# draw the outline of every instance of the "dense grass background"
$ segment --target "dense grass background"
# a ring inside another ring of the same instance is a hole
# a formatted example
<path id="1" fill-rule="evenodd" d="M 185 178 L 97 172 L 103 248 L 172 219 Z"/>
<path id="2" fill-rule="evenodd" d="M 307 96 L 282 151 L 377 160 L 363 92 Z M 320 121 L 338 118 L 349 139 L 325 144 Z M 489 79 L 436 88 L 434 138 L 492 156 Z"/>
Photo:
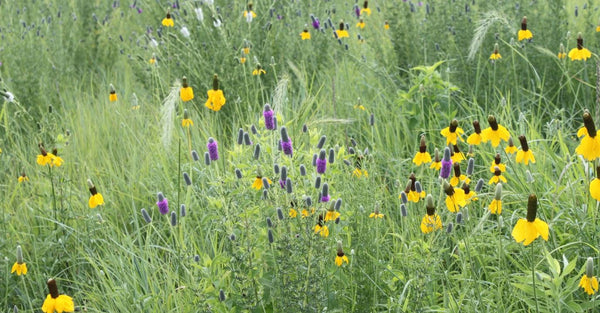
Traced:
<path id="1" fill-rule="evenodd" d="M 587 192 L 596 165 L 575 155 L 582 113 L 587 108 L 600 123 L 600 108 L 597 98 L 597 56 L 578 62 L 556 58 L 561 42 L 568 51 L 576 45 L 577 32 L 582 32 L 585 46 L 594 52 L 600 49 L 595 29 L 600 20 L 597 1 L 368 1 L 373 14 L 364 17 L 366 28 L 356 28 L 355 1 L 252 1 L 257 16 L 250 24 L 242 15 L 247 1 L 97 1 L 0 0 L 0 90 L 12 92 L 17 100 L 0 102 L 1 183 L 0 302 L 3 311 L 39 312 L 47 293 L 46 279 L 56 278 L 60 291 L 73 297 L 78 310 L 93 312 L 531 312 L 595 311 L 598 295 L 588 296 L 578 285 L 588 257 L 600 258 L 598 204 Z M 510 130 L 513 139 L 525 134 L 538 162 L 531 165 L 516 164 L 513 156 L 486 143 L 473 148 L 475 163 L 471 189 L 478 179 L 490 180 L 489 167 L 498 151 L 507 167 L 502 216 L 490 215 L 487 207 L 494 196 L 494 187 L 486 183 L 477 200 L 462 210 L 462 224 L 445 207 L 438 172 L 411 162 L 424 133 L 431 153 L 447 144 L 440 132 L 455 117 L 469 135 L 475 118 L 485 127 L 489 113 Z M 329 237 L 313 234 L 318 214 L 325 214 L 331 203 L 317 203 L 320 189 L 313 187 L 317 175 L 312 160 L 320 136 L 328 136 L 324 148 L 335 150 L 335 159 L 321 179 L 329 185 L 332 200 L 342 199 L 340 222 L 327 222 Z M 412 172 L 433 197 L 445 228 L 425 235 L 418 228 L 425 211 L 425 201 L 407 204 L 407 216 L 401 215 L 399 196 Z M 525 248 L 510 236 L 516 221 L 526 215 L 527 196 L 536 193 L 540 205 L 538 216 L 550 225 L 549 241 L 538 239 Z M 296 150 L 290 159 L 277 149 L 281 133 L 264 129 L 263 104 L 270 103 L 277 115 L 278 125 L 287 127 Z M 227 101 L 221 112 L 212 112 L 203 105 L 216 72 Z M 50 168 L 36 164 L 39 142 L 65 159 L 64 166 Z M 156 192 L 163 192 L 177 216 L 176 227 L 156 210 Z M 17 245 L 22 246 L 29 273 L 21 277 L 10 273 Z M 208 166 L 202 161 L 209 136 L 219 143 L 220 159 Z M 87 178 L 92 180 L 106 201 L 104 206 L 89 209 Z M 294 187 L 291 194 L 280 188 L 274 166 L 286 166 Z M 180 102 L 178 90 L 184 75 L 196 93 L 193 102 Z M 525 14 L 535 38 L 529 42 L 518 42 L 515 37 Z M 250 187 L 258 174 L 274 181 L 266 196 Z M 329 21 L 336 29 L 341 20 L 349 24 L 350 38 L 335 40 Z M 369 176 L 357 178 L 351 174 L 358 154 Z M 350 262 L 339 268 L 334 262 L 339 241 Z M 288 216 L 292 202 L 296 209 L 316 210 L 307 218 Z M 252 146 L 236 144 L 239 127 L 250 134 Z M 180 126 L 186 108 L 195 124 L 189 130 Z M 488 60 L 496 42 L 503 58 L 493 64 Z M 174 28 L 160 26 L 168 10 L 174 16 Z M 322 31 L 312 29 L 310 13 L 320 20 Z M 116 88 L 118 102 L 109 102 L 110 83 Z M 251 75 L 258 63 L 267 71 L 263 76 Z M 147 224 L 139 211 L 145 207 L 153 221 Z M 306 24 L 313 39 L 299 40 Z M 259 160 L 252 157 L 257 143 L 262 147 Z M 376 210 L 386 215 L 383 219 L 368 218 Z M 183 172 L 190 174 L 192 186 L 184 184 Z M 308 175 L 300 176 L 299 165 L 306 165 Z M 191 149 L 199 153 L 200 161 L 192 160 Z M 24 171 L 29 182 L 16 180 Z M 181 216 L 180 205 L 186 205 L 186 216 Z M 185 25 L 189 39 L 180 31 Z"/>

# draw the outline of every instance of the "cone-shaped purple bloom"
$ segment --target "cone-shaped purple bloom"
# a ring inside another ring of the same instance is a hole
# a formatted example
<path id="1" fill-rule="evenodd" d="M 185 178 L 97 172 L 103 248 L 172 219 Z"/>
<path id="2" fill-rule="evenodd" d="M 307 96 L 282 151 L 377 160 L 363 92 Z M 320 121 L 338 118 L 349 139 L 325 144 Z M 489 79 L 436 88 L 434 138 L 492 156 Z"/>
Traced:
<path id="1" fill-rule="evenodd" d="M 316 161 L 317 171 L 317 173 L 321 174 L 325 173 L 327 165 L 326 155 L 326 151 L 323 149 L 322 148 Z"/>
<path id="2" fill-rule="evenodd" d="M 265 127 L 270 130 L 274 130 L 275 128 L 274 117 L 274 113 L 271 109 L 269 105 L 270 104 L 265 104 L 263 112 L 263 116 L 265 120 Z"/>
<path id="3" fill-rule="evenodd" d="M 314 17 L 314 15 L 311 15 L 312 24 L 313 28 L 317 29 L 317 31 L 320 27 L 320 23 L 318 19 L 319 18 Z"/>
<path id="4" fill-rule="evenodd" d="M 452 169 L 452 165 L 451 154 L 450 150 L 447 146 L 444 150 L 444 155 L 442 160 L 441 163 L 440 177 L 447 179 L 450 175 Z"/>
<path id="5" fill-rule="evenodd" d="M 218 145 L 216 141 L 211 137 L 208 139 L 208 143 L 207 146 L 210 159 L 210 160 L 215 161 L 219 159 L 218 149 Z"/>
<path id="6" fill-rule="evenodd" d="M 282 125 L 281 130 L 281 138 L 280 144 L 285 155 L 287 155 L 292 156 L 293 154 L 292 140 L 289 138 L 286 127 Z"/>
<path id="7" fill-rule="evenodd" d="M 158 200 L 157 205 L 160 213 L 163 215 L 167 214 L 169 212 L 168 199 L 164 197 L 164 196 L 161 191 L 157 195 Z"/>

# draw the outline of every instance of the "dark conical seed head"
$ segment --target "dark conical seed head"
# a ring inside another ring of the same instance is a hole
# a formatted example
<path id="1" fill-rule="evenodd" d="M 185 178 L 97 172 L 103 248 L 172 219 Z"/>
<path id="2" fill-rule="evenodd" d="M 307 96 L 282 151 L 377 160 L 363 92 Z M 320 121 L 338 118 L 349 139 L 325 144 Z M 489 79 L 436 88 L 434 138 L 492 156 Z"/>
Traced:
<path id="1" fill-rule="evenodd" d="M 590 113 L 586 110 L 583 115 L 583 117 L 584 125 L 587 130 L 589 136 L 593 138 L 594 137 L 596 137 L 597 133 L 597 131 L 594 122 Z"/>
<path id="2" fill-rule="evenodd" d="M 478 120 L 474 120 L 476 121 L 473 121 L 474 132 L 477 134 L 480 134 L 481 132 L 481 128 L 480 124 Z"/>
<path id="3" fill-rule="evenodd" d="M 453 119 L 450 124 L 449 127 L 449 131 L 452 133 L 454 133 L 456 130 L 458 126 L 458 121 L 455 119 Z"/>
<path id="4" fill-rule="evenodd" d="M 489 115 L 488 118 L 488 122 L 492 130 L 496 131 L 497 129 L 498 131 L 498 124 L 495 117 L 493 115 Z"/>
<path id="5" fill-rule="evenodd" d="M 519 140 L 521 144 L 522 151 L 527 152 L 529 149 L 527 141 L 525 136 L 524 135 L 520 135 L 522 136 L 519 136 Z"/>
<path id="6" fill-rule="evenodd" d="M 530 222 L 534 222 L 536 218 L 537 211 L 538 205 L 537 201 L 537 197 L 535 194 L 531 194 L 528 199 L 527 214 L 527 221 Z"/>
<path id="7" fill-rule="evenodd" d="M 50 296 L 54 299 L 58 298 L 59 296 L 58 288 L 55 280 L 53 279 L 49 279 L 47 282 L 47 284 L 49 291 Z"/>

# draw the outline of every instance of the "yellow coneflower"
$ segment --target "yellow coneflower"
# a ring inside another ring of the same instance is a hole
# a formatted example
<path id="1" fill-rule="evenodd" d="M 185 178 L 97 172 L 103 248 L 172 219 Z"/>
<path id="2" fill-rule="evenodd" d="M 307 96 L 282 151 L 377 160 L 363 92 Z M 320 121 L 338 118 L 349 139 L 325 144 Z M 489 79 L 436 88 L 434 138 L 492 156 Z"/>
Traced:
<path id="1" fill-rule="evenodd" d="M 291 207 L 289 211 L 289 215 L 292 219 L 293 218 L 297 217 L 297 213 L 298 213 L 296 209 L 292 208 Z"/>
<path id="2" fill-rule="evenodd" d="M 477 193 L 474 191 L 470 189 L 470 185 L 467 183 L 463 183 L 462 188 L 464 192 L 465 195 L 466 205 L 473 201 L 477 201 L 478 200 Z"/>
<path id="3" fill-rule="evenodd" d="M 43 166 L 47 165 L 51 165 L 54 156 L 52 153 L 48 153 L 43 147 L 41 143 L 38 145 L 41 154 L 37 155 L 37 159 L 36 161 L 39 165 Z"/>
<path id="4" fill-rule="evenodd" d="M 322 237 L 328 237 L 329 233 L 329 231 L 327 225 L 324 225 L 323 222 L 323 215 L 321 214 L 319 214 L 317 224 L 315 225 L 314 232 L 315 234 L 319 234 Z"/>
<path id="5" fill-rule="evenodd" d="M 445 128 L 440 131 L 441 135 L 445 137 L 446 139 L 446 145 L 451 144 L 456 145 L 459 138 L 462 142 L 462 140 L 461 136 L 464 132 L 462 128 L 458 127 L 458 121 L 455 119 L 451 121 L 450 126 Z"/>
<path id="6" fill-rule="evenodd" d="M 543 239 L 547 241 L 549 236 L 549 228 L 547 223 L 536 217 L 537 211 L 537 198 L 535 194 L 531 194 L 528 199 L 527 214 L 526 219 L 519 219 L 512 232 L 512 236 L 518 243 L 522 243 L 526 246 L 533 242 L 537 238 L 541 236 Z"/>
<path id="7" fill-rule="evenodd" d="M 331 205 L 329 210 L 326 212 L 324 220 L 325 222 L 330 221 L 335 221 L 340 215 L 340 213 L 336 211 L 333 207 L 334 202 L 332 202 L 332 205 Z"/>
<path id="8" fill-rule="evenodd" d="M 115 88 L 114 87 L 111 83 L 110 85 L 109 100 L 110 102 L 114 102 L 118 100 L 118 99 Z"/>
<path id="9" fill-rule="evenodd" d="M 74 304 L 73 300 L 70 296 L 64 295 L 59 294 L 55 279 L 49 279 L 47 282 L 49 293 L 43 303 L 42 310 L 45 313 L 54 313 L 55 311 L 60 313 L 65 312 L 74 312 Z"/>
<path id="10" fill-rule="evenodd" d="M 341 241 L 338 241 L 337 246 L 337 252 L 335 260 L 335 264 L 339 267 L 340 266 L 342 266 L 343 262 L 346 262 L 346 264 L 349 264 L 349 260 L 343 251 Z"/>
<path id="11" fill-rule="evenodd" d="M 461 152 L 458 146 L 459 145 L 453 145 L 453 150 L 451 156 L 452 162 L 455 163 L 459 163 L 465 160 L 466 160 L 466 158 L 463 152 Z"/>
<path id="12" fill-rule="evenodd" d="M 498 183 L 502 182 L 506 183 L 507 182 L 506 178 L 502 175 L 502 171 L 497 167 L 495 167 L 494 176 L 490 179 L 488 184 L 490 184 L 490 185 L 494 183 L 498 184 Z"/>
<path id="13" fill-rule="evenodd" d="M 256 76 L 259 75 L 266 74 L 266 71 L 262 68 L 260 64 L 257 64 L 255 69 L 253 70 L 252 75 Z"/>
<path id="14" fill-rule="evenodd" d="M 518 40 L 521 41 L 527 39 L 531 39 L 533 36 L 530 30 L 527 29 L 527 19 L 525 15 L 522 20 L 521 27 L 521 28 L 518 32 Z"/>
<path id="15" fill-rule="evenodd" d="M 417 184 L 416 177 L 414 173 L 411 173 L 404 192 L 407 196 L 408 201 L 410 201 L 416 203 L 422 198 L 424 198 L 426 195 L 425 191 L 421 190 L 417 190 Z"/>
<path id="16" fill-rule="evenodd" d="M 505 148 L 505 152 L 508 154 L 513 154 L 517 152 L 518 150 L 514 143 L 512 139 L 512 137 L 510 137 L 508 141 L 507 147 Z"/>
<path id="17" fill-rule="evenodd" d="M 498 124 L 495 117 L 492 115 L 488 115 L 488 122 L 490 126 L 482 131 L 482 138 L 484 142 L 490 141 L 493 147 L 497 147 L 500 143 L 501 140 L 508 141 L 510 137 L 510 134 L 507 129 L 503 126 Z"/>
<path id="18" fill-rule="evenodd" d="M 18 178 L 18 182 L 21 183 L 25 181 L 29 181 L 29 179 L 26 175 L 25 172 L 22 172 L 20 176 Z"/>
<path id="19" fill-rule="evenodd" d="M 356 26 L 361 29 L 364 29 L 365 25 L 364 21 L 362 20 L 364 19 L 360 19 Z"/>
<path id="20" fill-rule="evenodd" d="M 363 13 L 366 13 L 367 16 L 369 16 L 371 15 L 371 11 L 369 7 L 368 9 L 368 1 L 364 1 L 363 6 L 363 7 L 360 11 L 360 15 L 363 15 Z"/>
<path id="21" fill-rule="evenodd" d="M 593 179 L 590 184 L 589 189 L 591 195 L 595 200 L 600 201 L 600 166 L 596 167 L 596 178 Z"/>
<path id="22" fill-rule="evenodd" d="M 500 215 L 502 211 L 502 185 L 503 184 L 499 183 L 496 185 L 494 198 L 488 207 L 491 213 L 492 214 L 496 214 Z"/>
<path id="23" fill-rule="evenodd" d="M 384 28 L 385 30 L 389 30 L 390 26 L 388 21 L 385 21 L 384 24 Z"/>
<path id="24" fill-rule="evenodd" d="M 162 21 L 162 25 L 166 27 L 172 27 L 174 26 L 174 22 L 170 14 L 170 12 L 169 11 L 166 15 L 166 16 Z"/>
<path id="25" fill-rule="evenodd" d="M 572 61 L 579 60 L 584 60 L 584 61 L 591 57 L 591 51 L 583 47 L 583 41 L 581 33 L 578 34 L 577 43 L 577 47 L 570 50 L 569 54 L 568 52 L 568 56 Z"/>
<path id="26" fill-rule="evenodd" d="M 257 16 L 255 12 L 253 10 L 253 5 L 252 3 L 248 3 L 247 10 L 246 9 L 243 13 L 243 17 L 247 19 L 249 14 L 251 15 L 251 18 L 255 18 Z"/>
<path id="27" fill-rule="evenodd" d="M 153 65 L 156 63 L 156 56 L 153 54 L 151 58 L 150 57 L 149 62 L 152 66 Z"/>
<path id="28" fill-rule="evenodd" d="M 501 172 L 505 172 L 506 171 L 506 167 L 504 163 L 503 165 L 501 162 L 501 157 L 499 153 L 497 153 L 490 167 L 490 172 L 495 173 L 497 167 Z"/>
<path id="29" fill-rule="evenodd" d="M 518 151 L 516 155 L 516 162 L 519 163 L 523 163 L 528 166 L 529 162 L 534 163 L 536 162 L 535 159 L 533 152 L 530 150 L 525 136 L 523 135 L 519 136 L 519 138 L 521 145 L 521 150 Z"/>
<path id="30" fill-rule="evenodd" d="M 313 207 L 310 211 L 306 208 L 303 208 L 301 211 L 301 217 L 304 218 L 308 217 L 312 214 L 314 214 L 315 210 Z"/>
<path id="31" fill-rule="evenodd" d="M 64 160 L 59 156 L 56 148 L 54 148 L 52 154 L 52 160 L 50 164 L 51 167 L 55 166 L 58 167 L 62 166 L 62 165 L 64 162 Z"/>
<path id="32" fill-rule="evenodd" d="M 422 135 L 420 141 L 419 152 L 416 153 L 412 161 L 418 166 L 422 164 L 426 164 L 431 162 L 432 160 L 430 155 L 427 151 L 427 149 L 425 139 L 425 135 Z"/>
<path id="33" fill-rule="evenodd" d="M 184 115 L 182 121 L 182 127 L 189 127 L 194 125 L 193 121 L 189 118 L 189 114 L 187 110 L 188 109 L 184 109 Z"/>
<path id="34" fill-rule="evenodd" d="M 559 59 L 563 59 L 566 58 L 567 54 L 566 56 L 564 45 L 561 43 L 559 47 L 559 51 L 557 55 L 557 56 Z"/>
<path id="35" fill-rule="evenodd" d="M 88 202 L 90 208 L 94 208 L 98 206 L 98 205 L 102 205 L 104 204 L 104 200 L 102 195 L 101 194 L 97 192 L 95 185 L 92 183 L 91 179 L 88 179 L 87 181 L 91 195 Z"/>
<path id="36" fill-rule="evenodd" d="M 442 224 L 441 219 L 439 215 L 435 213 L 435 206 L 433 202 L 433 198 L 431 195 L 427 195 L 426 200 L 426 214 L 423 218 L 421 222 L 420 227 L 422 233 L 426 234 L 442 228 Z"/>
<path id="37" fill-rule="evenodd" d="M 497 43 L 494 46 L 494 50 L 490 56 L 489 59 L 493 61 L 494 61 L 498 60 L 502 58 L 501 54 L 499 52 L 499 47 Z"/>
<path id="38" fill-rule="evenodd" d="M 467 139 L 467 143 L 470 145 L 479 145 L 482 141 L 481 129 L 480 124 L 478 120 L 474 120 L 476 121 L 473 121 L 474 133 L 470 135 Z"/>
<path id="39" fill-rule="evenodd" d="M 341 21 L 339 25 L 339 29 L 337 31 L 336 29 L 337 38 L 341 39 L 342 38 L 348 38 L 349 36 L 349 35 L 348 31 L 344 29 L 345 26 L 343 21 Z"/>
<path id="40" fill-rule="evenodd" d="M 466 205 L 465 193 L 463 189 L 459 188 L 455 188 L 451 186 L 445 181 L 444 181 L 443 185 L 446 196 L 445 203 L 449 211 L 454 213 L 458 212 L 460 208 Z"/>
<path id="41" fill-rule="evenodd" d="M 256 177 L 251 187 L 252 188 L 256 190 L 261 190 L 259 189 L 263 188 L 263 177 L 261 176 L 256 176 Z M 271 180 L 267 178 L 267 181 L 270 185 L 272 182 Z"/>
<path id="42" fill-rule="evenodd" d="M 369 218 L 383 218 L 384 216 L 384 214 L 380 213 L 378 209 L 375 209 L 371 214 L 370 212 Z"/>
<path id="43" fill-rule="evenodd" d="M 183 102 L 191 101 L 194 97 L 193 91 L 192 87 L 189 86 L 187 81 L 187 77 L 183 76 L 182 81 L 182 86 L 180 90 L 180 97 Z"/>
<path id="44" fill-rule="evenodd" d="M 303 32 L 300 33 L 301 39 L 304 40 L 309 40 L 311 39 L 311 35 L 307 28 L 304 28 Z"/>
<path id="45" fill-rule="evenodd" d="M 449 180 L 450 185 L 454 187 L 458 186 L 460 182 L 464 182 L 468 184 L 470 180 L 467 176 L 461 173 L 460 164 L 461 163 L 455 163 L 453 164 L 453 168 L 454 176 Z"/>
<path id="46" fill-rule="evenodd" d="M 215 111 L 219 111 L 226 102 L 226 98 L 224 96 L 223 91 L 219 89 L 219 82 L 217 74 L 214 74 L 213 79 L 213 88 L 207 91 L 208 97 L 207 102 L 206 100 L 205 106 L 211 110 Z"/>
<path id="47" fill-rule="evenodd" d="M 23 259 L 22 249 L 20 245 L 17 246 L 16 257 L 16 261 L 13 265 L 11 270 L 11 274 L 15 272 L 17 276 L 23 275 L 26 275 L 28 271 L 27 266 Z"/>
<path id="48" fill-rule="evenodd" d="M 593 274 L 593 259 L 589 256 L 586 262 L 586 273 L 582 277 L 579 284 L 579 288 L 581 286 L 588 295 L 592 295 L 598 292 L 599 286 L 598 280 Z"/>
<path id="49" fill-rule="evenodd" d="M 430 169 L 434 169 L 437 171 L 441 169 L 441 159 L 439 155 L 439 150 L 436 148 L 435 147 L 434 154 L 434 159 L 430 166 Z"/>
<path id="50" fill-rule="evenodd" d="M 593 120 L 589 111 L 585 110 L 583 116 L 584 127 L 580 128 L 577 133 L 577 137 L 583 137 L 580 143 L 576 149 L 576 153 L 583 156 L 586 159 L 590 161 L 594 160 L 600 157 L 600 136 L 597 136 L 597 131 Z"/>

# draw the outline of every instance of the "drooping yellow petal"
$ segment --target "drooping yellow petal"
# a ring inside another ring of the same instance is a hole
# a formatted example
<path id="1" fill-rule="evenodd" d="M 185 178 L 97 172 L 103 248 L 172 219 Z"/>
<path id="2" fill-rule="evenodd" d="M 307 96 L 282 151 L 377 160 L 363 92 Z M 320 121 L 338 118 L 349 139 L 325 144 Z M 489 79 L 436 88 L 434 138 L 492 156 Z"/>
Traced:
<path id="1" fill-rule="evenodd" d="M 412 161 L 418 166 L 422 164 L 430 163 L 432 160 L 430 154 L 427 152 L 417 152 L 415 156 Z"/>
<path id="2" fill-rule="evenodd" d="M 533 223 L 537 231 L 538 235 L 542 237 L 545 241 L 547 241 L 549 237 L 549 227 L 547 223 L 543 221 L 538 218 L 537 217 Z"/>
<path id="3" fill-rule="evenodd" d="M 467 139 L 467 143 L 470 145 L 478 145 L 482 142 L 482 138 L 481 134 L 473 133 Z"/>
<path id="4" fill-rule="evenodd" d="M 600 179 L 596 178 L 595 178 L 591 181 L 589 189 L 591 195 L 596 201 L 600 201 Z"/>
<path id="5" fill-rule="evenodd" d="M 420 228 L 423 233 L 426 234 L 431 232 L 442 228 L 442 224 L 440 216 L 437 214 L 432 215 L 428 215 L 426 214 L 423 218 L 421 222 Z"/>
<path id="6" fill-rule="evenodd" d="M 521 41 L 527 39 L 531 39 L 532 37 L 533 36 L 531 31 L 529 30 L 519 30 L 518 33 L 518 40 Z"/>
<path id="7" fill-rule="evenodd" d="M 600 136 L 592 137 L 585 135 L 578 146 L 575 151 L 578 154 L 583 156 L 587 160 L 592 161 L 600 157 Z"/>
<path id="8" fill-rule="evenodd" d="M 489 209 L 492 214 L 496 214 L 500 215 L 502 211 L 502 200 L 498 200 L 494 199 L 490 202 Z"/>

